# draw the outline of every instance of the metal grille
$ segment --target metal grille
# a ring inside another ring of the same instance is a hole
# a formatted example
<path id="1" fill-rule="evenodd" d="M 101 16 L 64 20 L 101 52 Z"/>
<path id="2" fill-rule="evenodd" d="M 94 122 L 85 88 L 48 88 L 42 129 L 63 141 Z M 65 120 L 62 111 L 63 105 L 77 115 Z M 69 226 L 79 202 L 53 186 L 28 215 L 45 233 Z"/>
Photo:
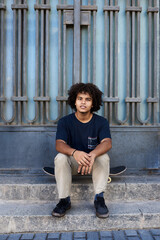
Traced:
<path id="1" fill-rule="evenodd" d="M 67 75 L 67 33 L 68 29 L 73 29 L 73 60 L 71 64 L 72 72 L 72 83 L 82 82 L 82 46 L 83 48 L 82 33 L 83 29 L 87 30 L 87 77 L 86 82 L 91 82 L 98 84 L 96 68 L 97 63 L 96 52 L 96 42 L 97 34 L 96 29 L 98 26 L 96 22 L 98 8 L 95 0 L 88 0 L 86 4 L 79 0 L 74 0 L 72 5 L 69 5 L 67 1 L 58 0 L 57 5 L 58 29 L 58 78 L 54 80 L 58 83 L 58 95 L 56 99 L 58 106 L 58 117 L 55 119 L 51 119 L 50 112 L 55 110 L 50 108 L 51 97 L 49 93 L 50 87 L 50 77 L 49 58 L 51 42 L 50 41 L 50 24 L 52 8 L 49 0 L 37 0 L 34 6 L 35 12 L 35 19 L 36 31 L 35 44 L 36 48 L 35 59 L 36 64 L 35 73 L 35 96 L 33 99 L 35 103 L 35 117 L 31 121 L 28 117 L 27 74 L 27 44 L 28 5 L 28 0 L 14 0 L 11 6 L 13 16 L 13 74 L 12 79 L 13 93 L 11 98 L 13 111 L 10 119 L 6 119 L 6 101 L 5 90 L 7 83 L 5 76 L 5 63 L 6 55 L 5 46 L 6 6 L 5 2 L 1 0 L 0 5 L 0 50 L 1 54 L 0 71 L 0 126 L 11 125 L 15 126 L 18 125 L 51 125 L 56 124 L 58 119 L 63 115 L 68 114 L 67 101 L 67 90 L 69 85 Z M 148 8 L 146 13 L 148 16 L 148 62 L 147 66 L 148 70 L 148 76 L 145 82 L 148 89 L 147 96 L 145 100 L 147 105 L 147 116 L 145 120 L 142 120 L 140 115 L 142 98 L 141 97 L 141 82 L 140 41 L 142 32 L 141 23 L 141 15 L 142 11 L 141 0 L 125 0 L 126 6 L 125 10 L 126 26 L 126 84 L 125 88 L 126 96 L 123 100 L 125 103 L 125 118 L 120 120 L 118 115 L 120 102 L 118 85 L 119 81 L 118 68 L 118 41 L 119 26 L 118 23 L 120 9 L 118 0 L 104 0 L 103 12 L 104 18 L 104 82 L 102 91 L 104 92 L 104 116 L 109 119 L 110 125 L 128 125 L 130 126 L 159 125 L 159 117 L 158 113 L 159 99 L 158 87 L 159 82 L 158 77 L 159 64 L 158 57 L 158 28 L 157 24 L 159 15 L 158 1 L 147 0 Z M 9 64 L 8 68 L 12 68 Z"/>

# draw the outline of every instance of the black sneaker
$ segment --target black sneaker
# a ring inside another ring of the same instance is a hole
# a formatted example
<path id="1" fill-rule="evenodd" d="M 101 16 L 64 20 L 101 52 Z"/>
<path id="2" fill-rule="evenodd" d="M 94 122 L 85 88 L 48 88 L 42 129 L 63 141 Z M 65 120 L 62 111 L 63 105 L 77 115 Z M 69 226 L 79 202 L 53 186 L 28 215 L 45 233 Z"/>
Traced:
<path id="1" fill-rule="evenodd" d="M 96 216 L 100 218 L 107 218 L 109 216 L 109 212 L 107 206 L 105 204 L 104 198 L 102 197 L 97 197 L 97 200 L 94 201 L 94 205 L 96 210 Z"/>
<path id="2" fill-rule="evenodd" d="M 52 212 L 52 216 L 59 217 L 63 217 L 65 215 L 66 211 L 70 209 L 71 207 L 71 202 L 66 199 L 60 199 L 60 200 L 59 202 L 53 210 Z"/>

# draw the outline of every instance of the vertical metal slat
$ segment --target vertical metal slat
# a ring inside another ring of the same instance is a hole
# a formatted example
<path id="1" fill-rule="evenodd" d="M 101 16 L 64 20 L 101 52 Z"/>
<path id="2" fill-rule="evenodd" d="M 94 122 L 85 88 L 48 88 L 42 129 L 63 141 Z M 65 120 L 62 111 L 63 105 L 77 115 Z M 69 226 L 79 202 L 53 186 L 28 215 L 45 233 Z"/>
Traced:
<path id="1" fill-rule="evenodd" d="M 45 40 L 45 47 L 46 45 L 45 50 L 45 85 L 46 83 L 45 92 L 45 96 L 49 96 L 49 10 L 46 10 L 46 25 L 45 38 L 46 42 Z M 48 5 L 48 0 L 47 3 Z"/>
<path id="2" fill-rule="evenodd" d="M 3 48 L 4 44 L 4 14 L 3 10 L 0 10 L 0 25 L 1 23 L 0 30 L 1 28 L 0 37 L 0 58 L 1 60 L 0 65 L 0 97 L 3 98 L 4 98 L 4 46 Z M 1 100 L 0 102 L 0 114 L 1 118 L 3 118 L 2 113 L 2 104 L 4 104 Z"/>
<path id="3" fill-rule="evenodd" d="M 35 9 L 36 11 L 36 34 L 35 43 L 36 47 L 35 60 L 35 98 L 37 98 L 39 94 L 39 10 Z M 28 113 L 27 102 L 24 102 L 24 113 L 25 119 L 27 123 L 32 124 L 36 122 L 38 118 L 39 114 L 39 104 L 36 100 L 35 102 L 35 116 L 32 120 L 28 119 Z M 26 67 L 24 66 L 24 84 L 27 83 L 26 74 L 27 69 L 25 69 Z M 24 30 L 26 27 L 25 22 L 27 22 L 26 11 L 24 11 Z M 24 42 L 24 51 L 26 52 L 25 48 L 26 46 L 26 39 Z M 26 38 L 25 36 L 27 35 L 25 30 L 24 33 L 24 38 Z M 27 90 L 25 87 L 25 92 L 24 90 L 25 95 L 27 94 Z M 36 1 L 37 6 L 39 3 L 39 1 L 37 0 Z M 27 0 L 25 0 L 25 3 L 27 3 Z M 25 65 L 25 62 L 24 63 Z"/>
<path id="4" fill-rule="evenodd" d="M 0 71 L 0 96 L 3 97 L 4 95 L 4 47 L 3 49 L 4 45 L 4 12 L 2 9 L 0 12 L 0 21 L 1 25 L 0 40 L 0 52 L 1 56 Z"/>
<path id="5" fill-rule="evenodd" d="M 38 97 L 39 95 L 39 56 L 40 58 L 39 49 L 39 27 L 40 29 L 39 24 L 39 11 L 40 10 L 36 9 L 36 80 L 35 93 L 35 97 Z M 39 115 L 39 102 L 37 101 L 35 102 L 36 106 L 35 104 L 36 110 L 35 121 L 38 119 Z M 38 5 L 39 4 L 39 0 L 36 0 L 36 4 Z"/>
<path id="6" fill-rule="evenodd" d="M 157 99 L 157 14 L 155 11 L 154 16 L 154 82 L 153 97 Z M 157 103 L 155 103 L 157 102 L 153 103 L 153 124 L 156 125 L 158 120 L 157 109 Z M 158 6 L 157 5 L 157 0 L 154 0 L 154 7 Z"/>
<path id="7" fill-rule="evenodd" d="M 81 1 L 79 0 L 74 0 L 74 68 L 73 79 L 74 83 L 79 83 L 81 81 L 80 66 L 80 11 Z"/>
<path id="8" fill-rule="evenodd" d="M 116 10 L 115 15 L 115 66 L 114 70 L 115 80 L 115 98 L 119 99 L 118 98 L 118 13 Z M 125 119 L 123 120 L 119 120 L 118 117 L 118 103 L 115 102 L 115 117 L 116 123 L 121 124 L 121 125 L 127 122 L 129 117 L 129 105 L 130 104 L 126 103 L 126 108 Z M 115 4 L 117 7 L 118 2 L 119 1 L 115 0 Z M 127 93 L 127 90 L 126 91 Z"/>
<path id="9" fill-rule="evenodd" d="M 27 59 L 26 55 L 27 56 L 26 52 L 27 48 L 27 12 L 25 8 L 23 11 L 23 95 L 26 96 L 27 94 L 27 75 L 26 77 L 27 71 Z M 26 0 L 25 0 L 25 4 L 27 3 Z"/>
<path id="10" fill-rule="evenodd" d="M 105 50 L 104 48 L 105 54 L 104 65 L 105 71 L 104 69 L 105 73 L 104 71 L 105 76 L 104 87 L 104 96 L 107 97 L 108 97 L 108 48 L 107 43 L 108 31 L 107 27 L 108 19 L 108 13 L 109 12 L 105 11 L 105 36 L 104 36 L 105 38 L 104 42 Z M 105 118 L 109 119 L 108 118 L 108 104 L 106 101 L 104 104 L 104 114 Z M 105 1 L 105 5 L 107 6 L 107 1 Z"/>
<path id="11" fill-rule="evenodd" d="M 22 95 L 22 10 L 18 9 L 18 74 L 17 93 L 18 97 L 21 97 Z M 22 123 L 22 102 L 20 101 L 18 101 L 18 124 L 21 125 Z M 21 0 L 19 0 L 19 4 L 21 4 Z"/>
<path id="12" fill-rule="evenodd" d="M 45 26 L 44 25 L 44 10 L 41 9 L 41 14 L 40 12 L 41 18 L 40 16 L 41 20 L 41 31 L 40 42 L 41 40 L 40 47 L 41 54 L 40 63 L 40 77 L 41 81 L 40 88 L 40 96 L 44 96 L 44 87 L 45 85 L 44 70 L 45 59 L 44 54 L 44 45 L 45 47 L 44 36 L 45 32 L 44 31 Z M 43 124 L 45 123 L 44 108 L 44 103 L 42 100 L 40 103 L 40 117 L 41 115 L 40 120 L 42 125 Z M 44 0 L 41 0 L 41 3 L 44 4 Z"/>
<path id="13" fill-rule="evenodd" d="M 88 83 L 91 82 L 91 28 L 89 24 L 88 27 Z M 92 4 L 90 2 L 87 4 Z"/>
<path id="14" fill-rule="evenodd" d="M 137 96 L 139 99 L 140 95 L 140 14 L 138 11 L 137 15 L 137 19 L 138 23 L 137 28 L 138 37 L 137 42 L 137 85 L 136 83 L 137 89 Z M 148 104 L 148 115 L 146 120 L 142 120 L 140 117 L 140 103 L 137 103 L 137 119 L 141 124 L 145 124 L 149 122 L 150 120 L 150 116 L 151 112 L 150 107 L 152 105 Z M 138 0 L 138 6 L 140 6 L 140 1 Z"/>
<path id="15" fill-rule="evenodd" d="M 132 57 L 131 65 L 132 72 L 131 76 L 132 75 L 131 79 L 132 83 L 131 85 L 132 89 L 131 92 L 132 92 L 131 94 L 132 98 L 135 98 L 135 13 L 133 10 L 132 15 L 132 41 L 131 39 L 132 44 L 131 42 L 132 48 L 132 55 L 131 59 Z M 135 125 L 135 104 L 136 103 L 132 102 L 132 125 Z M 132 0 L 132 6 L 135 6 L 135 0 Z"/>
<path id="16" fill-rule="evenodd" d="M 66 44 L 67 46 L 66 41 L 66 33 L 67 29 L 66 31 L 67 28 L 65 24 L 63 26 L 63 95 L 65 98 L 67 90 L 66 88 L 67 84 L 66 80 L 67 82 L 66 73 Z M 63 115 L 66 115 L 66 101 L 63 101 Z"/>
<path id="17" fill-rule="evenodd" d="M 110 31 L 110 35 L 109 48 L 109 62 L 110 60 L 109 65 L 110 65 L 109 70 L 109 97 L 113 98 L 113 92 L 112 94 L 113 90 L 113 11 L 110 11 L 109 21 L 110 27 L 109 26 Z M 109 104 L 109 119 L 110 125 L 112 125 L 112 121 L 113 109 L 113 105 L 111 101 Z M 113 6 L 113 0 L 110 0 L 110 6 Z"/>
<path id="18" fill-rule="evenodd" d="M 62 23 L 61 19 L 62 17 L 62 11 L 60 10 L 58 10 L 58 96 L 62 96 L 62 76 L 61 71 L 62 55 L 62 43 L 61 39 L 62 37 L 62 33 L 61 29 Z M 58 101 L 58 112 L 59 112 L 61 116 L 62 114 L 62 102 L 60 101 Z M 61 0 L 59 0 L 59 5 L 61 2 Z"/>
<path id="19" fill-rule="evenodd" d="M 46 10 L 45 22 L 46 26 L 45 24 L 45 31 L 46 29 L 45 34 L 45 96 L 49 96 L 49 10 Z M 48 118 L 50 109 L 49 108 L 49 102 L 47 101 L 45 105 L 46 105 L 46 114 L 48 120 Z M 48 0 L 46 2 L 46 4 L 49 4 Z"/>
<path id="20" fill-rule="evenodd" d="M 96 11 L 93 11 L 93 83 L 96 84 Z M 94 4 L 96 4 L 96 1 L 94 1 Z"/>
<path id="21" fill-rule="evenodd" d="M 149 43 L 149 56 L 147 57 L 149 57 L 148 61 L 149 59 L 148 74 L 148 98 L 152 98 L 152 15 L 150 11 L 148 14 L 148 27 L 149 41 L 148 45 Z M 153 103 L 148 103 L 148 111 L 149 119 L 151 118 L 152 104 Z M 152 4 L 152 1 L 150 0 L 149 1 L 149 6 L 153 5 Z"/>
<path id="22" fill-rule="evenodd" d="M 14 121 L 15 117 L 16 109 L 16 104 L 17 103 L 13 102 L 13 113 L 11 119 L 7 120 L 5 116 L 5 105 L 4 88 L 4 74 L 5 76 L 4 69 L 4 34 L 5 36 L 4 31 L 5 25 L 3 9 L 1 12 L 1 44 L 1 76 L 2 85 L 1 86 L 1 93 L 4 99 L 1 103 L 1 117 L 4 122 L 4 124 L 10 124 Z M 14 67 L 13 70 L 13 95 L 15 95 L 15 88 Z M 15 32 L 14 29 L 16 28 L 14 20 L 13 21 L 13 46 L 15 46 L 14 42 L 15 40 L 14 36 Z M 14 47 L 13 53 L 13 61 L 14 59 L 15 53 L 14 51 L 16 50 Z"/>
<path id="23" fill-rule="evenodd" d="M 127 22 L 126 36 L 127 40 L 127 47 L 126 54 L 127 52 L 126 63 L 126 78 L 127 84 L 126 82 L 127 88 L 127 94 L 126 98 L 129 98 L 130 96 L 130 13 L 127 11 L 126 15 L 127 14 L 126 18 Z M 127 102 L 126 105 L 127 103 L 127 112 L 129 116 L 130 114 L 130 103 Z M 129 0 L 127 0 L 127 6 L 129 6 Z"/>
<path id="24" fill-rule="evenodd" d="M 25 96 L 27 96 L 27 50 L 26 52 L 27 48 L 27 12 L 25 8 L 23 11 L 23 60 L 22 58 L 23 64 L 23 91 L 22 95 Z M 23 110 L 25 118 L 26 120 L 26 114 L 25 112 L 27 103 L 25 102 L 23 102 Z M 24 3 L 27 4 L 27 1 L 25 0 Z"/>
<path id="25" fill-rule="evenodd" d="M 137 96 L 139 99 L 140 95 L 140 14 L 138 11 L 137 16 L 137 62 L 136 66 L 137 70 L 136 79 L 137 79 L 136 88 Z M 141 123 L 143 122 L 140 119 L 140 103 L 137 103 L 137 120 Z M 140 0 L 138 0 L 137 4 L 138 4 L 139 7 L 140 5 Z"/>
<path id="26" fill-rule="evenodd" d="M 45 96 L 49 98 L 49 45 L 50 27 L 49 10 L 46 10 L 45 21 L 45 52 Z M 50 111 L 49 107 L 50 107 L 49 101 L 46 101 L 46 119 L 50 122 L 48 123 L 56 124 L 59 119 L 61 114 L 62 113 L 58 111 L 58 116 L 55 120 L 51 120 L 50 117 Z M 48 0 L 46 0 L 46 4 L 49 5 L 50 3 L 50 1 Z M 59 40 L 61 43 L 61 38 Z M 58 90 L 58 95 L 59 93 L 59 88 Z M 60 17 L 60 21 L 61 23 L 61 19 Z M 59 69 L 59 66 L 58 67 Z M 59 103 L 58 104 L 59 106 Z"/>
<path id="27" fill-rule="evenodd" d="M 24 9 L 23 14 L 23 96 L 27 96 L 27 56 L 26 58 L 27 54 L 27 13 L 26 9 Z M 28 122 L 27 115 L 28 115 L 27 112 L 28 114 L 27 107 L 27 102 L 25 102 L 27 101 L 23 102 L 24 109 L 23 110 L 26 122 Z M 27 4 L 27 0 L 25 0 L 24 3 Z"/>

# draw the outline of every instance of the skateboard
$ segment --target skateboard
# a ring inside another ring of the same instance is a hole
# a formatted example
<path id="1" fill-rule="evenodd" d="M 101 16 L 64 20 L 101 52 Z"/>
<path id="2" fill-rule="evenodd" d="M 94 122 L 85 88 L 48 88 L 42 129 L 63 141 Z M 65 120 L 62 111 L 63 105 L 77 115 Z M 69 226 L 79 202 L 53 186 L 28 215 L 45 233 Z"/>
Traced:
<path id="1" fill-rule="evenodd" d="M 121 174 L 125 172 L 127 169 L 127 167 L 122 165 L 122 166 L 111 167 L 110 170 L 109 179 L 108 177 L 108 182 L 109 184 L 112 180 L 111 176 L 112 178 L 112 176 L 116 176 Z"/>
<path id="2" fill-rule="evenodd" d="M 108 180 L 108 184 L 109 183 L 113 180 L 112 179 L 111 177 L 114 176 L 116 176 L 121 174 L 125 172 L 127 168 L 125 167 L 127 166 L 116 166 L 118 167 L 114 167 L 110 168 L 110 172 Z M 51 176 L 54 176 L 55 175 L 54 170 L 54 168 L 52 167 L 44 167 L 43 170 L 45 173 Z"/>

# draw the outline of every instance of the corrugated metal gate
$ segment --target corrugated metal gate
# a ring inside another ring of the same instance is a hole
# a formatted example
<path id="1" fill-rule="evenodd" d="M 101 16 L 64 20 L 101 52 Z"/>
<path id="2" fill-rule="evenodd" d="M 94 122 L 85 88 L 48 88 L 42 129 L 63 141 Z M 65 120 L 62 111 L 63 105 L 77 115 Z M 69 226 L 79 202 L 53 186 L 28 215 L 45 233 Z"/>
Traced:
<path id="1" fill-rule="evenodd" d="M 159 137 L 160 128 L 159 75 L 159 4 L 158 0 L 82 0 L 34 0 L 0 0 L 0 51 L 1 55 L 0 66 L 0 158 L 1 168 L 38 168 L 44 165 L 52 163 L 53 155 L 55 155 L 54 142 L 57 119 L 71 111 L 67 105 L 67 89 L 75 82 L 92 82 L 98 85 L 104 94 L 104 106 L 99 113 L 108 118 L 112 130 L 113 144 L 111 155 L 114 165 L 120 162 L 127 165 L 131 169 L 153 168 L 158 169 L 160 152 Z"/>

